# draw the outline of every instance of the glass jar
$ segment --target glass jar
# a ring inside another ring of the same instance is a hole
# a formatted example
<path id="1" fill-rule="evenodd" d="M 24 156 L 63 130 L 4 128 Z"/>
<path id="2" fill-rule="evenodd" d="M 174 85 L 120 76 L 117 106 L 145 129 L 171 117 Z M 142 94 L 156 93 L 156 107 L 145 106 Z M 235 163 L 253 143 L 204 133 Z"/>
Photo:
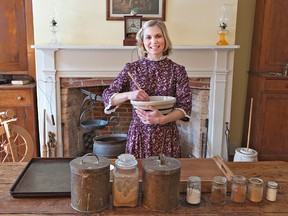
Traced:
<path id="1" fill-rule="evenodd" d="M 137 165 L 138 163 L 134 156 L 130 154 L 121 154 L 115 162 L 115 167 L 113 171 L 113 188 L 112 192 L 113 196 L 113 204 L 116 208 L 121 206 L 126 207 L 134 207 L 138 205 L 138 198 L 139 184 L 138 169 Z"/>
<path id="2" fill-rule="evenodd" d="M 199 204 L 201 201 L 201 178 L 197 176 L 190 176 L 188 179 L 187 186 L 186 201 L 190 204 Z"/>
<path id="3" fill-rule="evenodd" d="M 277 196 L 277 192 L 278 184 L 275 182 L 269 181 L 267 184 L 267 190 L 266 199 L 269 201 L 276 201 Z"/>
<path id="4" fill-rule="evenodd" d="M 211 194 L 211 201 L 212 203 L 217 205 L 221 205 L 226 203 L 227 183 L 227 181 L 226 177 L 220 176 L 215 176 L 212 181 Z"/>
<path id="5" fill-rule="evenodd" d="M 258 178 L 251 178 L 249 179 L 248 188 L 248 200 L 250 200 L 252 202 L 261 202 L 263 197 L 263 195 L 264 183 L 262 179 Z"/>
<path id="6" fill-rule="evenodd" d="M 236 175 L 232 177 L 231 185 L 232 183 L 231 192 L 231 201 L 237 203 L 244 203 L 246 198 L 246 194 L 247 188 L 246 178 L 244 176 L 238 175 Z"/>

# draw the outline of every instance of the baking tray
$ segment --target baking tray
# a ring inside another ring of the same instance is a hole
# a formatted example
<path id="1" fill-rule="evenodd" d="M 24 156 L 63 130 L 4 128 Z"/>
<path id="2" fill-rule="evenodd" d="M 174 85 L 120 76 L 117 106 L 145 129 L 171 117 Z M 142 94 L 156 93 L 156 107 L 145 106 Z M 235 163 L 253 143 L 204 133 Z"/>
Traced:
<path id="1" fill-rule="evenodd" d="M 70 167 L 69 163 L 74 158 L 32 158 L 18 177 L 15 182 L 12 186 L 10 190 L 10 194 L 15 198 L 32 197 L 71 197 L 71 186 Z"/>

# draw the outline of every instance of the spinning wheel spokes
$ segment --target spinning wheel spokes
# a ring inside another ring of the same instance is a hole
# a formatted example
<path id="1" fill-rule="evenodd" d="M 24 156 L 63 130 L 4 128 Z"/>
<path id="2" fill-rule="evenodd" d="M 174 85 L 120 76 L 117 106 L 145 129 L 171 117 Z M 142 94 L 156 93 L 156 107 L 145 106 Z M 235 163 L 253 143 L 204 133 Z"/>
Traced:
<path id="1" fill-rule="evenodd" d="M 33 142 L 31 135 L 23 128 L 17 125 L 9 124 L 9 128 L 11 133 L 11 136 L 10 143 L 5 131 L 1 132 L 0 135 L 0 162 L 18 162 L 27 161 L 32 157 L 34 149 Z"/>

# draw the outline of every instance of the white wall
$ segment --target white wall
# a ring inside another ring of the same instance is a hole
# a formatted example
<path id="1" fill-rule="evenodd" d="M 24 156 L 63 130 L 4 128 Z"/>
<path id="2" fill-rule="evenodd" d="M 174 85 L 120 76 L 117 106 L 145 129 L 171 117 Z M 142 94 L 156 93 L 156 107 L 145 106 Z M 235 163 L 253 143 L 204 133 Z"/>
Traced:
<path id="1" fill-rule="evenodd" d="M 122 45 L 124 30 L 124 25 L 123 21 L 106 21 L 106 0 L 33 0 L 34 31 L 36 44 L 46 44 L 50 42 L 51 36 L 49 29 L 50 20 L 55 8 L 59 24 L 59 29 L 57 36 L 60 44 L 73 44 L 108 45 Z M 231 24 L 229 28 L 230 33 L 228 37 L 230 44 L 234 44 L 235 40 L 235 29 L 237 4 L 238 0 L 166 0 L 166 23 L 173 45 L 214 45 L 219 39 L 217 33 L 221 9 L 221 3 L 227 3 L 232 5 L 234 13 L 231 17 Z"/>

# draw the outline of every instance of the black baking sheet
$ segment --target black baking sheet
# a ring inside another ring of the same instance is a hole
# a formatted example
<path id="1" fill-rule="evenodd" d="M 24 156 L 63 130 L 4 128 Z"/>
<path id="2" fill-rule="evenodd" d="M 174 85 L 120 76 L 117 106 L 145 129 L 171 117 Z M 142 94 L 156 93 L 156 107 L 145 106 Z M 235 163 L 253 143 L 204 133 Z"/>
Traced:
<path id="1" fill-rule="evenodd" d="M 72 158 L 32 158 L 18 177 L 13 185 L 10 190 L 10 194 L 15 198 L 30 197 L 71 197 L 71 187 L 70 166 L 69 164 Z"/>

